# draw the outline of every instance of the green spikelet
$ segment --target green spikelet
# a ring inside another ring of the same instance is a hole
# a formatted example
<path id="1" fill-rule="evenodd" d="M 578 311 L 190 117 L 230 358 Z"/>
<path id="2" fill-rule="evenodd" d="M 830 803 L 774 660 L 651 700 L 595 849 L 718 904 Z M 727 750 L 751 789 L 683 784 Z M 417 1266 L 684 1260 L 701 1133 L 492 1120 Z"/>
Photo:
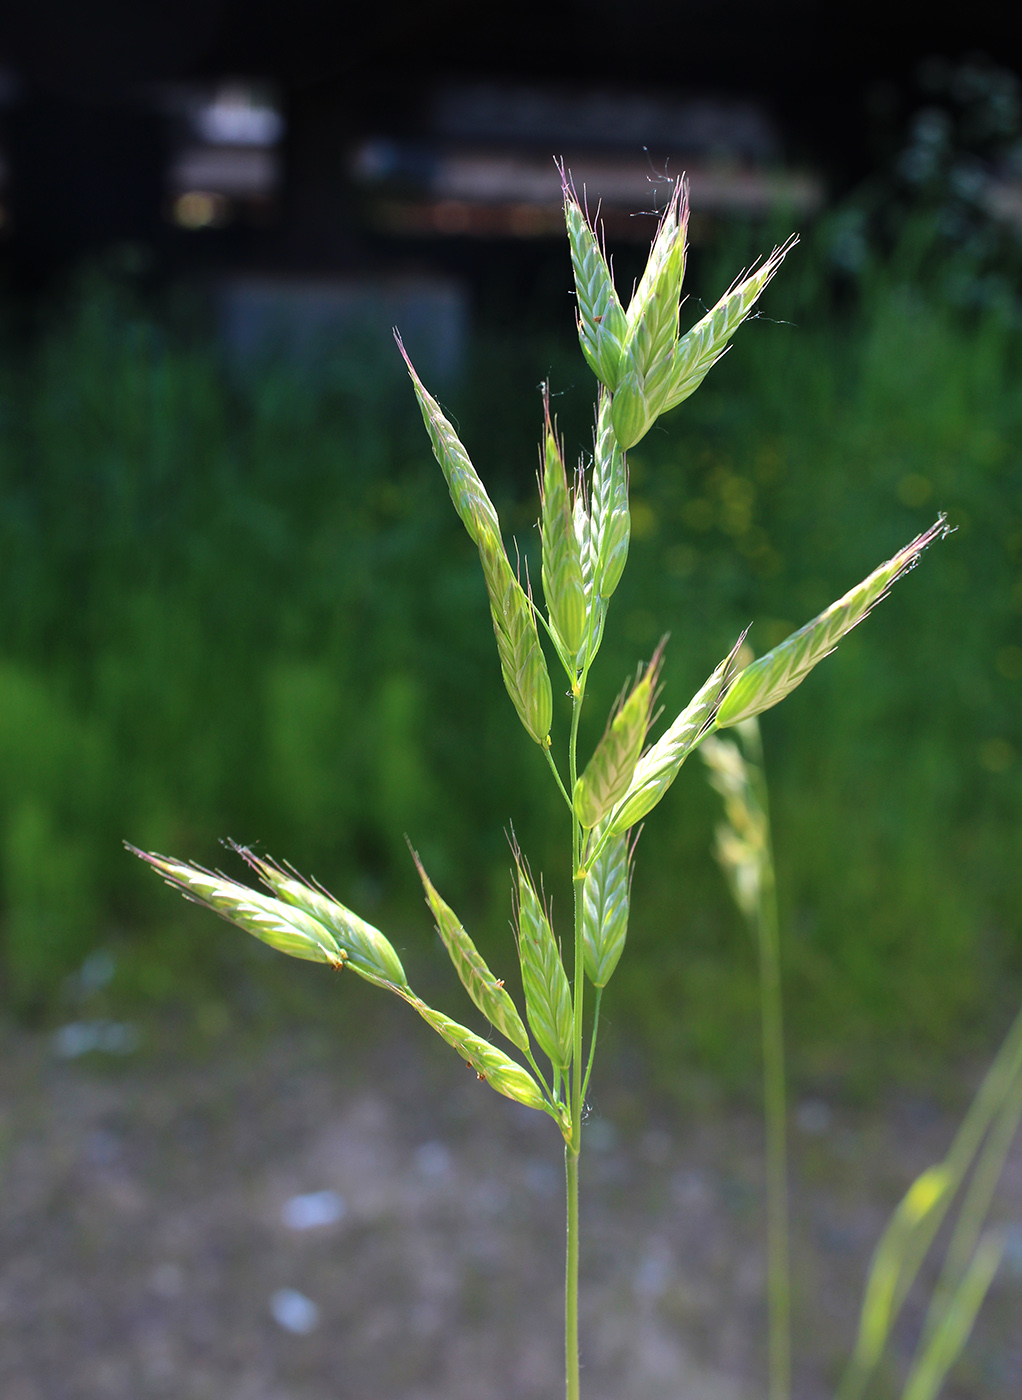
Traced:
<path id="1" fill-rule="evenodd" d="M 711 368 L 726 351 L 735 332 L 748 315 L 787 254 L 799 240 L 793 236 L 783 246 L 776 248 L 761 267 L 729 290 L 721 299 L 678 343 L 672 355 L 660 412 L 664 412 L 678 405 L 696 390 Z"/>
<path id="2" fill-rule="evenodd" d="M 597 416 L 592 479 L 590 518 L 590 550 L 593 585 L 596 595 L 605 600 L 610 598 L 618 586 L 627 560 L 630 536 L 630 515 L 628 501 L 628 478 L 626 458 L 618 443 L 611 421 L 611 399 L 601 390 Z"/>
<path id="3" fill-rule="evenodd" d="M 625 314 L 615 290 L 610 267 L 562 166 L 561 170 L 565 215 L 575 281 L 578 310 L 578 331 L 582 351 L 594 374 L 611 392 L 617 387 L 627 328 Z"/>
<path id="4" fill-rule="evenodd" d="M 575 658 L 584 638 L 587 613 L 580 542 L 575 532 L 564 461 L 550 417 L 548 392 L 544 389 L 545 433 L 541 494 L 542 580 L 551 626 L 567 654 Z"/>
<path id="5" fill-rule="evenodd" d="M 584 771 L 576 782 L 573 799 L 575 813 L 584 828 L 594 828 L 627 791 L 648 732 L 664 643 L 661 642 L 644 674 L 639 678 L 626 699 L 619 701 L 606 730 Z"/>
<path id="6" fill-rule="evenodd" d="M 569 986 L 549 920 L 520 854 L 516 849 L 517 882 L 518 946 L 529 1026 L 541 1048 L 557 1068 L 567 1069 L 572 1057 L 572 1008 Z"/>
<path id="7" fill-rule="evenodd" d="M 453 911 L 439 895 L 429 879 L 416 852 L 409 847 L 425 891 L 427 901 L 436 921 L 438 932 L 462 983 L 475 1005 L 498 1031 L 524 1052 L 528 1052 L 530 1045 L 528 1034 L 514 1003 L 501 982 L 492 973 Z"/>
<path id="8" fill-rule="evenodd" d="M 273 863 L 258 857 L 245 847 L 234 846 L 237 851 L 259 875 L 268 888 L 280 899 L 309 916 L 328 929 L 347 956 L 349 967 L 377 985 L 407 987 L 407 978 L 397 953 L 382 933 L 328 895 Z"/>
<path id="9" fill-rule="evenodd" d="M 497 1048 L 455 1021 L 430 1007 L 414 995 L 402 994 L 427 1022 L 476 1072 L 478 1077 L 499 1093 L 531 1108 L 550 1113 L 560 1119 L 545 1099 L 539 1085 L 529 1072 Z"/>
<path id="10" fill-rule="evenodd" d="M 778 646 L 745 668 L 734 682 L 716 717 L 716 727 L 725 728 L 771 708 L 798 686 L 808 673 L 833 650 L 844 635 L 865 618 L 876 604 L 884 598 L 894 582 L 913 567 L 926 546 L 949 533 L 942 514 L 933 525 L 812 621 L 794 633 Z"/>
<path id="11" fill-rule="evenodd" d="M 630 851 L 627 836 L 621 835 L 609 839 L 587 872 L 583 889 L 583 949 L 586 974 L 597 988 L 605 987 L 616 968 L 624 948 L 627 933 L 630 890 Z"/>
<path id="12" fill-rule="evenodd" d="M 614 808 L 607 821 L 607 830 L 619 836 L 638 822 L 657 805 L 673 782 L 685 760 L 712 728 L 721 702 L 734 680 L 736 662 L 744 637 L 744 632 L 728 656 L 721 662 L 701 689 L 662 736 L 640 759 L 635 768 L 627 792 Z"/>
<path id="13" fill-rule="evenodd" d="M 612 422 L 618 442 L 625 451 L 639 442 L 661 413 L 672 378 L 672 360 L 678 337 L 678 312 L 685 267 L 688 212 L 687 185 L 683 179 L 678 182 L 661 222 L 644 273 L 627 310 L 628 337 L 621 374 L 612 404 Z"/>
<path id="14" fill-rule="evenodd" d="M 349 955 L 325 926 L 303 912 L 200 867 L 142 851 L 128 844 L 126 848 L 157 870 L 171 887 L 279 951 L 294 957 L 339 967 L 349 964 Z"/>
<path id="15" fill-rule="evenodd" d="M 502 674 L 508 693 L 525 728 L 537 743 L 547 746 L 552 716 L 552 691 L 545 658 L 540 644 L 532 605 L 513 572 L 499 538 L 491 540 L 484 538 L 480 546 L 480 556 L 487 588 Z"/>
<path id="16" fill-rule="evenodd" d="M 485 539 L 501 539 L 497 513 L 464 447 L 436 401 L 424 388 L 405 350 L 401 340 L 395 331 L 395 338 L 409 372 L 435 456 L 443 471 L 453 504 L 469 535 L 481 549 Z"/>

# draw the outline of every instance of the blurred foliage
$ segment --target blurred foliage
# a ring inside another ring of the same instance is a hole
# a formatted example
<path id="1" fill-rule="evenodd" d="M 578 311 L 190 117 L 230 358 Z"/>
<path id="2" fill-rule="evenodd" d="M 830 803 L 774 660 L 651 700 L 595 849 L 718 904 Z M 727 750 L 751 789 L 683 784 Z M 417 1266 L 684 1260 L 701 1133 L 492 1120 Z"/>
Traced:
<path id="1" fill-rule="evenodd" d="M 236 935 L 186 915 L 121 848 L 120 839 L 236 870 L 216 842 L 228 835 L 308 870 L 394 940 L 414 977 L 442 977 L 404 833 L 499 972 L 510 970 L 508 823 L 537 871 L 554 868 L 567 829 L 543 764 L 505 701 L 475 552 L 451 509 L 408 388 L 391 365 L 361 353 L 309 371 L 277 365 L 241 379 L 221 364 L 211 343 L 172 331 L 114 278 L 90 276 L 29 341 L 9 335 L 0 376 L 0 879 L 4 998 L 22 1014 L 49 1014 L 90 950 L 115 948 L 125 997 L 165 1001 L 247 975 Z M 1017 318 L 998 303 L 953 304 L 930 273 L 933 223 L 908 219 L 893 251 L 834 269 L 843 213 L 822 222 L 767 293 L 764 311 L 702 388 L 631 454 L 634 544 L 592 688 L 583 744 L 595 742 L 622 681 L 669 630 L 662 702 L 672 718 L 750 620 L 761 652 L 846 590 L 945 509 L 958 531 L 762 726 L 774 815 L 789 1025 L 800 1072 L 866 1088 L 887 1053 L 905 1062 L 959 1046 L 987 1011 L 992 1042 L 1020 973 L 1019 837 L 1022 800 L 1022 405 Z M 649 1037 L 671 1079 L 686 1065 L 743 1084 L 757 1056 L 756 959 L 708 851 L 716 812 L 700 768 L 687 767 L 640 842 L 631 935 L 607 1010 L 610 1027 Z M 593 387 L 569 331 L 562 339 L 477 335 L 468 380 L 446 399 L 532 578 L 539 579 L 535 481 L 541 409 L 536 380 L 547 373 L 570 455 L 586 451 Z M 709 303 L 752 254 L 741 230 L 695 264 L 689 283 Z M 561 937 L 570 925 L 570 889 L 552 887 Z"/>

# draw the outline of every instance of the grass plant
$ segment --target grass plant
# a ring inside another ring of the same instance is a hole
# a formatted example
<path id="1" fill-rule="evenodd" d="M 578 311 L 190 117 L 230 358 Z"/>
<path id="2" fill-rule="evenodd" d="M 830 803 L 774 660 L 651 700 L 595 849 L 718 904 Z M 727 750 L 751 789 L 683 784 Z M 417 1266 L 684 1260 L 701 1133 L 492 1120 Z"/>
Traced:
<path id="1" fill-rule="evenodd" d="M 687 254 L 687 190 L 679 181 L 660 221 L 645 269 L 627 305 L 621 301 L 602 242 L 567 178 L 564 197 L 583 355 L 598 381 L 591 460 L 570 473 L 546 390 L 539 461 L 541 577 L 545 610 L 535 599 L 526 557 L 509 555 L 497 510 L 455 427 L 404 355 L 416 399 L 454 507 L 481 564 L 504 688 L 536 754 L 536 776 L 546 769 L 561 803 L 573 898 L 572 930 L 562 943 L 555 932 L 544 880 L 513 836 L 515 930 L 524 999 L 523 1015 L 413 851 L 426 899 L 452 963 L 475 1008 L 515 1054 L 428 1005 L 414 990 L 391 940 L 321 888 L 245 848 L 237 848 L 265 886 L 263 893 L 193 863 L 131 848 L 177 889 L 283 953 L 354 974 L 406 1001 L 495 1091 L 550 1117 L 563 1138 L 566 1181 L 565 1363 L 567 1400 L 580 1396 L 578 1320 L 579 1170 L 586 1093 L 597 1043 L 601 998 L 619 965 L 628 930 L 632 861 L 640 826 L 665 797 L 688 757 L 702 745 L 729 800 L 730 833 L 720 848 L 744 911 L 755 922 L 759 940 L 770 1140 L 771 1378 L 772 1400 L 783 1400 L 789 1388 L 781 1037 L 777 924 L 764 787 L 751 768 L 713 735 L 736 727 L 752 745 L 756 718 L 791 693 L 948 529 L 943 515 L 831 605 L 754 661 L 744 652 L 741 633 L 688 703 L 655 739 L 664 642 L 624 687 L 585 763 L 579 725 L 612 600 L 624 576 L 633 523 L 628 458 L 659 418 L 691 396 L 721 356 L 793 245 L 792 239 L 732 285 L 716 305 L 682 335 L 678 308 Z M 992 1254 L 985 1242 L 970 1252 L 969 1225 L 958 1250 L 930 1343 L 924 1350 L 910 1400 L 927 1400 L 968 1325 L 989 1274 Z M 868 1318 L 881 1315 L 867 1294 Z M 753 854 L 735 854 L 741 840 Z"/>

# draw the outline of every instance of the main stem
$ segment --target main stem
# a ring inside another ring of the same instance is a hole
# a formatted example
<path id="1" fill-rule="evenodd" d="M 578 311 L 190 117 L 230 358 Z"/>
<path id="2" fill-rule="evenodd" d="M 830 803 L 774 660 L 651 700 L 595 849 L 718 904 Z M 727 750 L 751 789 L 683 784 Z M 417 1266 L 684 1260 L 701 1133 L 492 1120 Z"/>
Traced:
<path id="1" fill-rule="evenodd" d="M 581 1139 L 582 1096 L 585 1070 L 582 1047 L 584 971 L 583 950 L 583 918 L 582 827 L 572 811 L 572 863 L 574 918 L 574 954 L 573 1045 L 570 1087 L 571 1139 L 565 1146 L 567 1238 L 565 1300 L 565 1359 L 567 1400 L 580 1400 L 580 1381 L 578 1334 L 579 1196 L 578 1168 Z M 570 788 L 573 795 L 577 778 L 577 738 L 579 717 L 584 695 L 587 671 L 583 672 L 574 693 L 569 749 Z"/>

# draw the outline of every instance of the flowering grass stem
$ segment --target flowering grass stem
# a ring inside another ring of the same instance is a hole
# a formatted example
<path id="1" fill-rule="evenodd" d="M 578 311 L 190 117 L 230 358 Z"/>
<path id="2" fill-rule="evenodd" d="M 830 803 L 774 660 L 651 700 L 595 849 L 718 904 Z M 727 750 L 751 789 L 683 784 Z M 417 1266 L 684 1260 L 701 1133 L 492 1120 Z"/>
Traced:
<path id="1" fill-rule="evenodd" d="M 382 933 L 292 871 L 237 848 L 270 891 L 262 894 L 195 866 L 136 851 L 173 886 L 282 952 L 347 970 L 404 1000 L 494 1090 L 553 1119 L 564 1140 L 566 1195 L 565 1361 L 566 1400 L 580 1400 L 579 1313 L 579 1168 L 585 1100 L 595 1059 L 603 994 L 625 947 L 631 890 L 631 862 L 639 824 L 663 800 L 687 758 L 703 745 L 724 796 L 730 825 L 717 847 L 759 946 L 767 1136 L 770 1400 L 789 1400 L 790 1386 L 784 1064 L 777 912 L 765 786 L 754 718 L 797 686 L 945 530 L 943 519 L 758 663 L 742 657 L 743 635 L 662 735 L 647 747 L 658 691 L 662 644 L 622 695 L 580 777 L 579 729 L 590 670 L 600 649 L 608 608 L 625 568 L 632 534 L 627 455 L 665 411 L 690 395 L 725 350 L 793 243 L 790 239 L 683 337 L 678 323 L 688 224 L 687 186 L 679 180 L 658 228 L 647 266 L 627 308 L 620 302 L 602 244 L 562 170 L 582 351 L 599 382 L 591 472 L 580 471 L 571 487 L 544 385 L 540 529 L 545 616 L 509 559 L 496 510 L 456 430 L 419 378 L 398 338 L 428 435 L 457 513 L 479 553 L 504 686 L 528 736 L 540 749 L 570 816 L 574 955 L 570 980 L 542 883 L 513 839 L 515 932 L 525 1001 L 524 1016 L 411 850 L 442 942 L 476 1011 L 521 1057 L 515 1060 L 486 1037 L 430 1007 L 412 990 L 396 951 Z M 945 1312 L 953 1318 L 927 1354 L 914 1400 L 931 1400 L 927 1389 L 967 1328 L 990 1269 L 991 1250 L 980 1240 Z M 571 701 L 566 784 L 550 747 L 556 714 L 541 626 L 569 680 Z M 584 1054 L 586 976 L 595 988 L 589 1055 Z M 747 750 L 714 737 L 714 730 L 736 726 Z M 905 1269 L 884 1297 L 887 1317 Z M 1004 1119 L 989 1171 L 1013 1120 Z M 976 1196 L 977 1208 L 986 1202 L 986 1172 Z M 550 1062 L 549 1074 L 539 1067 L 537 1048 Z"/>

